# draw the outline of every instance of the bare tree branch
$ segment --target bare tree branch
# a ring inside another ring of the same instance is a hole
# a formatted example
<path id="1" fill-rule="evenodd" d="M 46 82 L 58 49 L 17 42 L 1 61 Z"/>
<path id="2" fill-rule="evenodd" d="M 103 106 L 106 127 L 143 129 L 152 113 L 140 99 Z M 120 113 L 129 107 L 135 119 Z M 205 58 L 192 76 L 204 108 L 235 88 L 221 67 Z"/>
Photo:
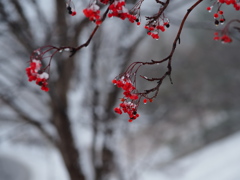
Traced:
<path id="1" fill-rule="evenodd" d="M 24 15 L 24 11 L 20 3 L 18 2 L 20 1 L 15 0 L 11 0 L 11 1 L 15 7 L 16 8 L 16 12 L 17 12 L 19 16 L 17 17 L 19 18 L 18 21 L 22 23 L 21 24 L 24 28 L 27 34 L 27 37 L 28 35 L 30 39 L 32 39 L 32 35 L 29 28 L 29 26 L 30 28 L 29 23 L 27 19 L 25 13 Z"/>
<path id="2" fill-rule="evenodd" d="M 4 6 L 1 1 L 0 4 L 0 14 L 4 21 L 7 25 L 7 26 L 11 32 L 16 38 L 25 48 L 27 52 L 31 52 L 32 50 L 32 46 L 33 42 L 30 42 L 30 38 L 26 35 L 25 30 L 20 24 L 21 23 L 16 20 L 14 21 L 9 19 L 9 18 L 8 14 L 4 8 Z"/>
<path id="3" fill-rule="evenodd" d="M 41 132 L 50 143 L 57 147 L 58 145 L 58 140 L 50 135 L 44 128 L 42 124 L 39 122 L 35 120 L 34 120 L 25 114 L 10 98 L 7 98 L 3 96 L 1 96 L 1 100 L 9 107 L 15 112 L 16 112 L 21 119 L 22 120 L 32 125 Z"/>

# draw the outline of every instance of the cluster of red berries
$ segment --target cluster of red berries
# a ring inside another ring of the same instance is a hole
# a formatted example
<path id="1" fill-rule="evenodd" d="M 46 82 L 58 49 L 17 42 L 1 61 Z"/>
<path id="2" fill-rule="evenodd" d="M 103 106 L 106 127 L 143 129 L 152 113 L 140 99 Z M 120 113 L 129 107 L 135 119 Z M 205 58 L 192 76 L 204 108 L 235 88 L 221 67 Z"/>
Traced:
<path id="1" fill-rule="evenodd" d="M 125 6 L 125 0 L 115 0 L 114 3 L 112 3 L 109 7 L 110 13 L 109 11 L 108 16 L 109 18 L 114 17 L 118 17 L 122 19 L 123 20 L 127 19 L 132 23 L 137 22 L 137 25 L 140 25 L 139 19 L 134 15 L 133 16 Z"/>
<path id="2" fill-rule="evenodd" d="M 41 67 L 42 65 L 40 60 L 34 59 L 32 61 L 31 59 L 30 66 L 26 68 L 26 73 L 28 77 L 28 79 L 31 83 L 31 81 L 36 81 L 36 84 L 40 86 L 43 91 L 49 91 L 49 88 L 47 87 L 48 83 L 47 81 L 49 78 L 49 74 L 45 72 L 41 71 Z"/>
<path id="3" fill-rule="evenodd" d="M 154 22 L 149 24 L 149 23 L 145 25 L 145 29 L 146 29 L 149 31 L 146 33 L 154 39 L 159 39 L 159 31 L 165 32 L 163 31 L 165 31 L 165 27 L 168 28 L 170 27 L 170 25 L 168 21 L 167 22 L 163 22 L 163 26 L 162 24 L 161 26 L 159 22 L 155 22 L 154 20 Z"/>
<path id="4" fill-rule="evenodd" d="M 224 12 L 221 10 L 216 13 L 214 13 L 215 25 L 219 25 L 219 23 L 222 24 L 225 22 L 225 19 L 223 15 Z"/>
<path id="5" fill-rule="evenodd" d="M 140 116 L 139 115 L 137 112 L 138 102 L 139 97 L 137 93 L 136 92 L 136 88 L 133 84 L 130 79 L 123 76 L 123 77 L 117 80 L 117 79 L 112 80 L 112 83 L 118 87 L 118 88 L 122 88 L 124 90 L 123 94 L 124 96 L 121 100 L 119 107 L 114 108 L 114 111 L 119 114 L 122 114 L 123 112 L 128 114 L 130 119 L 129 118 L 129 122 L 131 122 Z"/>
<path id="6" fill-rule="evenodd" d="M 137 112 L 137 105 L 135 103 L 131 102 L 123 101 L 125 102 L 120 103 L 119 107 L 114 108 L 114 111 L 119 114 L 123 114 L 121 113 L 123 112 L 128 114 L 130 119 L 127 121 L 131 122 L 139 117 L 139 114 Z"/>
<path id="7" fill-rule="evenodd" d="M 121 79 L 115 80 L 117 79 L 112 80 L 112 83 L 118 87 L 118 88 L 122 88 L 124 90 L 123 95 L 124 95 L 126 99 L 137 100 L 139 98 L 137 94 L 135 92 L 136 88 L 132 83 L 130 79 L 123 77 Z"/>
<path id="8" fill-rule="evenodd" d="M 217 12 L 213 14 L 213 16 L 215 20 L 215 22 L 214 22 L 216 26 L 220 24 L 218 23 L 223 24 L 225 21 L 225 19 L 223 15 L 225 13 L 221 10 L 218 10 Z M 212 10 L 213 6 L 209 6 L 211 7 L 207 7 L 206 10 L 208 10 L 210 13 Z"/>
<path id="9" fill-rule="evenodd" d="M 100 25 L 102 23 L 100 13 L 100 8 L 96 3 L 96 2 L 92 4 L 89 6 L 90 7 L 84 9 L 83 12 L 86 17 L 90 19 L 89 20 L 94 22 L 98 25 Z"/>
<path id="10" fill-rule="evenodd" d="M 118 88 L 122 88 L 124 90 L 123 94 L 124 96 L 125 97 L 121 98 L 121 102 L 119 105 L 119 107 L 114 108 L 114 111 L 118 114 L 127 113 L 130 119 L 127 121 L 131 122 L 139 117 L 139 115 L 137 112 L 138 105 L 140 101 L 141 97 L 137 94 L 136 88 L 133 84 L 129 78 L 123 76 L 123 77 L 117 80 L 117 79 L 112 80 L 112 83 L 118 87 Z M 148 102 L 153 102 L 153 99 L 145 99 L 147 98 L 143 99 L 143 103 L 145 104 Z"/>
<path id="11" fill-rule="evenodd" d="M 214 40 L 221 40 L 223 44 L 224 43 L 231 43 L 232 41 L 232 39 L 226 34 L 224 34 L 221 36 L 220 37 L 218 32 L 215 32 L 214 35 Z"/>
<path id="12" fill-rule="evenodd" d="M 218 0 L 218 3 L 229 5 L 234 5 L 232 6 L 236 9 L 234 10 L 238 10 L 236 11 L 240 10 L 240 4 L 239 0 Z"/>
<path id="13" fill-rule="evenodd" d="M 219 6 L 217 8 L 217 12 L 213 14 L 213 16 L 215 20 L 215 25 L 219 25 L 219 23 L 223 24 L 225 20 L 224 16 L 223 15 L 224 12 L 221 10 L 220 9 L 223 4 L 229 5 L 233 5 L 233 6 L 237 11 L 240 10 L 240 1 L 238 0 L 219 0 L 215 1 L 213 5 L 206 8 L 209 12 L 211 12 L 214 6 L 215 5 Z"/>
<path id="14" fill-rule="evenodd" d="M 223 24 L 225 22 L 224 13 L 221 9 L 221 8 L 223 4 L 228 5 L 233 5 L 236 11 L 240 10 L 240 0 L 215 0 L 212 6 L 207 7 L 206 10 L 208 10 L 210 13 L 215 5 L 217 6 L 217 10 L 213 15 L 215 22 L 214 20 L 215 25 Z M 232 41 L 232 40 L 227 34 L 227 29 L 229 25 L 226 25 L 226 26 L 222 32 L 220 37 L 218 32 L 217 31 L 214 35 L 214 40 L 219 40 L 223 42 L 224 43 L 231 43 Z"/>
<path id="15" fill-rule="evenodd" d="M 122 19 L 123 20 L 127 19 L 132 23 L 136 22 L 138 26 L 139 24 L 140 26 L 140 22 L 137 15 L 134 15 L 131 13 L 129 11 L 125 6 L 125 0 L 115 0 L 109 7 L 109 11 L 108 16 L 109 18 L 113 17 L 117 17 Z M 102 22 L 100 14 L 100 8 L 96 3 L 98 2 L 94 1 L 89 7 L 84 9 L 83 12 L 85 16 L 98 25 L 100 25 Z M 110 3 L 110 0 L 99 0 L 99 2 L 106 5 Z"/>

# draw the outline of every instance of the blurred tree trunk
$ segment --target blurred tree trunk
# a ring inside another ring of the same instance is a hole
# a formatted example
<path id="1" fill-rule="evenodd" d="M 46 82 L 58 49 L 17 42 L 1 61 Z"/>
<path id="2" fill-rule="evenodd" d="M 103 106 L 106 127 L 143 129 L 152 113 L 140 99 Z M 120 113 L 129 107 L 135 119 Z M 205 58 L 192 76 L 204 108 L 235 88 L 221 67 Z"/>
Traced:
<path id="1" fill-rule="evenodd" d="M 59 77 L 50 84 L 53 90 L 50 94 L 51 99 L 50 100 L 51 107 L 52 116 L 49 122 L 53 124 L 57 132 L 58 137 L 52 138 L 50 134 L 44 129 L 44 124 L 33 119 L 29 115 L 31 114 L 25 114 L 23 109 L 14 103 L 14 98 L 6 98 L 9 96 L 3 95 L 2 100 L 16 112 L 22 119 L 36 127 L 39 130 L 44 133 L 53 145 L 59 149 L 70 178 L 72 180 L 84 180 L 86 179 L 80 167 L 80 152 L 75 143 L 71 127 L 71 122 L 67 113 L 68 109 L 67 96 L 69 89 L 69 83 L 72 77 L 72 73 L 74 70 L 74 58 L 71 58 L 66 61 L 60 57 L 56 63 Z M 20 2 L 15 0 L 12 0 L 7 3 L 0 2 L 0 17 L 10 31 L 11 36 L 16 37 L 16 39 L 26 50 L 27 57 L 36 47 L 33 36 L 31 32 L 35 32 L 37 35 L 36 29 L 30 29 L 27 14 L 23 7 L 24 7 L 24 2 Z M 72 40 L 72 45 L 76 46 L 78 42 L 76 37 L 69 37 L 65 10 L 65 1 L 60 1 L 56 0 L 56 17 L 54 25 L 50 29 L 58 35 L 57 42 L 58 46 L 66 45 L 69 39 Z M 43 29 L 49 29 L 47 22 L 44 18 L 45 15 L 41 15 L 42 11 L 35 0 L 32 0 L 32 4 L 39 16 L 38 17 Z M 11 3 L 16 10 L 17 16 L 13 18 L 8 14 L 8 3 Z M 48 33 L 46 34 L 46 43 L 52 43 Z M 75 34 L 79 35 L 80 31 Z"/>
<path id="2" fill-rule="evenodd" d="M 68 170 L 71 180 L 83 180 L 86 178 L 85 177 L 79 165 L 79 152 L 76 146 L 74 141 L 73 136 L 71 129 L 71 124 L 69 119 L 66 113 L 66 107 L 63 107 L 62 105 L 58 103 L 54 103 L 53 109 L 54 115 L 53 121 L 58 132 L 60 138 L 58 146 L 59 150 L 60 151 L 64 161 L 67 170 Z"/>

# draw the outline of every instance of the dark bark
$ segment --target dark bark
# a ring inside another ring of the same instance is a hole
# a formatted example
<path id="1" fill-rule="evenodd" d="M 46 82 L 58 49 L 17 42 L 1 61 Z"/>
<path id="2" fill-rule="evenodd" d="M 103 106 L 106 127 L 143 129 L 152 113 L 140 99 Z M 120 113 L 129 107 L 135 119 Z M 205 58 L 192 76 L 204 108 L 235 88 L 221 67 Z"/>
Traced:
<path id="1" fill-rule="evenodd" d="M 71 180 L 85 180 L 85 176 L 82 171 L 80 165 L 80 153 L 77 148 L 75 143 L 73 133 L 71 127 L 71 121 L 67 113 L 68 109 L 68 101 L 67 96 L 69 89 L 70 81 L 75 68 L 74 67 L 74 58 L 70 58 L 66 59 L 58 57 L 57 66 L 57 71 L 59 76 L 56 81 L 52 82 L 51 93 L 50 91 L 51 98 L 52 110 L 53 114 L 52 121 L 58 133 L 60 139 L 59 142 L 58 147 Z M 58 42 L 59 46 L 68 44 L 68 39 L 71 39 L 68 36 L 68 30 L 66 18 L 65 7 L 65 1 L 56 1 L 57 6 L 56 27 L 56 31 L 59 37 Z M 77 44 L 76 39 L 71 43 Z"/>
<path id="2" fill-rule="evenodd" d="M 105 146 L 104 146 L 102 150 L 102 157 L 101 155 L 102 165 L 100 166 L 96 166 L 95 169 L 95 179 L 98 180 L 107 180 L 109 179 L 109 175 L 114 171 L 115 167 L 114 160 L 113 162 L 114 156 L 113 151 Z"/>
<path id="3" fill-rule="evenodd" d="M 71 127 L 71 121 L 67 113 L 68 109 L 68 101 L 67 96 L 69 89 L 70 80 L 71 80 L 74 69 L 74 57 L 66 60 L 59 58 L 58 60 L 57 69 L 59 77 L 54 83 L 53 81 L 53 86 L 51 92 L 50 91 L 51 96 L 52 110 L 53 114 L 52 121 L 57 130 L 60 140 L 58 147 L 62 156 L 67 170 L 71 179 L 72 180 L 85 180 L 85 176 L 82 171 L 80 167 L 80 153 L 78 150 L 74 141 L 74 138 Z"/>
<path id="4" fill-rule="evenodd" d="M 57 130 L 60 140 L 58 147 L 63 158 L 66 167 L 70 176 L 71 180 L 84 180 L 85 177 L 80 167 L 80 154 L 75 144 L 73 135 L 71 127 L 71 121 L 67 113 L 68 109 L 68 104 L 67 95 L 69 88 L 70 81 L 72 77 L 72 73 L 74 70 L 74 59 L 70 58 L 65 61 L 60 59 L 57 65 L 58 69 L 59 78 L 54 82 L 51 93 L 52 109 L 53 114 L 52 121 Z"/>
<path id="5" fill-rule="evenodd" d="M 53 121 L 58 132 L 60 138 L 60 142 L 58 145 L 58 147 L 63 158 L 63 159 L 71 180 L 85 180 L 85 177 L 80 168 L 79 161 L 80 161 L 79 157 L 79 153 L 75 145 L 74 139 L 73 138 L 73 134 L 72 134 L 70 121 L 66 113 L 66 108 L 61 105 L 61 103 L 55 103 L 53 108 L 54 116 Z"/>

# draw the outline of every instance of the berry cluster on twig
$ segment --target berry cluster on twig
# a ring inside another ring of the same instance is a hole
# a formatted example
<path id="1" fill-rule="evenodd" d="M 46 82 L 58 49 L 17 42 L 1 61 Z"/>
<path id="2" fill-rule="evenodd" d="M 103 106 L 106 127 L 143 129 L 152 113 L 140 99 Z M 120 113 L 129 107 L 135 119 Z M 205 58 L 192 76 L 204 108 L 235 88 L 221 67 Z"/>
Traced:
<path id="1" fill-rule="evenodd" d="M 68 13 L 72 16 L 74 16 L 78 13 L 76 13 L 74 5 L 71 0 L 68 0 L 68 2 L 66 2 L 66 6 Z"/>
<path id="2" fill-rule="evenodd" d="M 30 66 L 26 68 L 26 73 L 30 82 L 32 81 L 36 81 L 36 84 L 40 86 L 41 86 L 41 90 L 45 91 L 49 91 L 49 88 L 46 86 L 48 85 L 49 73 L 46 72 L 46 69 L 49 67 L 43 68 L 42 67 L 42 61 L 43 57 L 46 52 L 47 51 L 43 52 L 42 53 L 42 49 L 36 49 L 32 54 L 30 58 Z"/>
<path id="3" fill-rule="evenodd" d="M 62 47 L 58 48 L 50 45 L 48 46 L 44 46 L 33 51 L 32 55 L 30 56 L 29 67 L 26 68 L 26 73 L 30 82 L 33 81 L 35 81 L 37 85 L 39 85 L 43 91 L 49 91 L 48 85 L 48 81 L 50 77 L 49 73 L 50 69 L 51 62 L 53 57 L 56 53 L 60 53 L 63 51 L 68 51 L 72 52 L 74 49 L 70 47 Z M 46 66 L 44 68 L 43 65 L 43 60 L 47 60 L 48 62 Z"/>
<path id="4" fill-rule="evenodd" d="M 213 13 L 214 21 L 214 23 L 217 27 L 219 24 L 223 25 L 226 20 L 224 16 L 224 11 L 222 10 L 222 6 L 225 5 L 232 5 L 235 10 L 238 11 L 240 10 L 240 1 L 238 0 L 215 0 L 212 5 L 206 8 L 207 11 L 211 13 L 213 9 L 217 9 L 215 11 L 215 13 Z M 221 40 L 222 43 L 231 43 L 232 41 L 232 39 L 228 34 L 229 25 L 233 22 L 235 21 L 237 22 L 240 20 L 231 20 L 223 29 L 219 34 L 219 32 L 215 32 L 214 34 L 214 38 L 212 39 L 219 41 L 217 40 Z"/>
<path id="5" fill-rule="evenodd" d="M 138 107 L 140 103 L 142 97 L 144 97 L 143 102 L 145 104 L 148 102 L 153 102 L 153 99 L 148 96 L 149 93 L 154 91 L 155 90 L 151 90 L 142 92 L 138 92 L 136 85 L 136 75 L 139 69 L 143 64 L 140 62 L 135 62 L 130 65 L 124 73 L 118 76 L 114 79 L 113 78 L 112 83 L 123 90 L 123 96 L 120 100 L 121 102 L 118 108 L 117 106 L 114 110 L 117 114 L 127 113 L 129 117 L 129 122 L 131 122 L 136 119 L 140 116 L 137 112 Z M 147 76 L 142 78 L 147 79 Z"/>
<path id="6" fill-rule="evenodd" d="M 100 8 L 96 3 L 96 1 L 93 1 L 92 4 L 91 3 L 89 7 L 84 9 L 83 12 L 86 17 L 90 19 L 89 20 L 94 22 L 97 24 L 95 25 L 100 25 L 102 22 L 100 14 Z"/>
<path id="7" fill-rule="evenodd" d="M 214 35 L 214 40 L 219 41 L 219 40 L 223 43 L 231 43 L 232 41 L 232 39 L 229 35 L 229 29 L 230 25 L 234 23 L 239 23 L 240 25 L 240 20 L 235 19 L 230 21 L 229 21 L 223 29 L 219 32 L 215 32 Z M 239 27 L 235 27 L 236 29 Z"/>

